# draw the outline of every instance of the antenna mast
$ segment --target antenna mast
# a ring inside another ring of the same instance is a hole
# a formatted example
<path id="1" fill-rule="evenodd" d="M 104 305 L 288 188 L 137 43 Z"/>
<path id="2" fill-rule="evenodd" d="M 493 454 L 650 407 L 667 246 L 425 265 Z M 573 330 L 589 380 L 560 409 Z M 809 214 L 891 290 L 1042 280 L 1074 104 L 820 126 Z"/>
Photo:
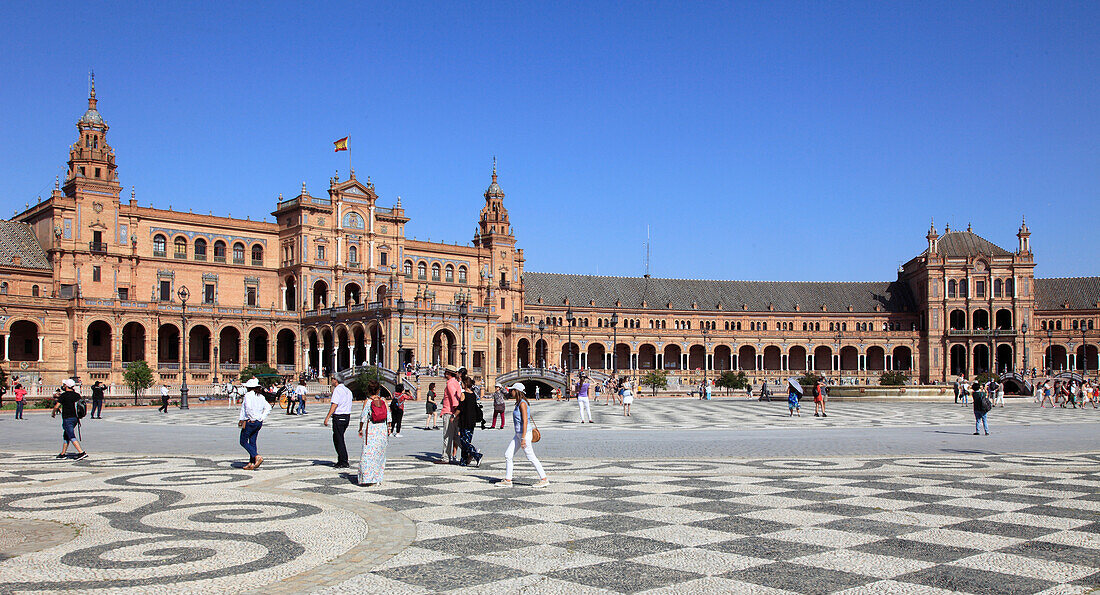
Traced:
<path id="1" fill-rule="evenodd" d="M 645 271 L 644 275 L 645 279 L 650 277 L 650 227 L 647 223 L 647 239 L 645 243 L 645 248 L 644 267 Z"/>

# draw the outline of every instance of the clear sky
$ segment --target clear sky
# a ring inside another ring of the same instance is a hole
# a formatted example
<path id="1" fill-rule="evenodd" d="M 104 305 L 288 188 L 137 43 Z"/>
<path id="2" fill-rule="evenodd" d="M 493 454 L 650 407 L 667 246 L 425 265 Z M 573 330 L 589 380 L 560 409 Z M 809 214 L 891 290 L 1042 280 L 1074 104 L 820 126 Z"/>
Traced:
<path id="1" fill-rule="evenodd" d="M 412 237 L 467 243 L 472 237 L 494 155 L 528 271 L 641 275 L 646 228 L 652 229 L 651 272 L 656 276 L 761 280 L 888 280 L 900 264 L 923 250 L 928 225 L 966 227 L 1011 250 L 1022 214 L 1027 216 L 1041 276 L 1100 275 L 1097 226 L 1100 214 L 1100 2 L 531 3 L 447 2 L 429 3 L 6 3 L 0 30 L 0 177 L 6 181 L 0 202 L 3 217 L 51 190 L 86 105 L 88 69 L 95 69 L 99 101 L 125 187 L 136 186 L 140 204 L 267 219 L 279 193 L 294 197 L 304 181 L 314 195 L 323 194 L 333 173 L 347 177 L 347 153 L 333 153 L 332 141 L 349 134 L 357 176 L 371 176 L 385 206 L 402 197 Z"/>

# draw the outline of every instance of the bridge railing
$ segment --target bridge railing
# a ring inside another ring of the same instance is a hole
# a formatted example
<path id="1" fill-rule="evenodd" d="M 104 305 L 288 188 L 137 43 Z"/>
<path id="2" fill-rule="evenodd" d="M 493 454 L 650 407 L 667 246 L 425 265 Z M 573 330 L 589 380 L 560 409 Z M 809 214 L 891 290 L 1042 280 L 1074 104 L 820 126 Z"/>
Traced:
<path id="1" fill-rule="evenodd" d="M 383 385 L 392 392 L 400 384 L 404 389 L 406 393 L 412 394 L 417 396 L 417 387 L 405 377 L 396 371 L 385 368 L 377 367 Z M 369 369 L 372 366 L 355 366 L 341 370 L 336 373 L 336 379 L 344 385 L 353 380 L 361 373 Z"/>

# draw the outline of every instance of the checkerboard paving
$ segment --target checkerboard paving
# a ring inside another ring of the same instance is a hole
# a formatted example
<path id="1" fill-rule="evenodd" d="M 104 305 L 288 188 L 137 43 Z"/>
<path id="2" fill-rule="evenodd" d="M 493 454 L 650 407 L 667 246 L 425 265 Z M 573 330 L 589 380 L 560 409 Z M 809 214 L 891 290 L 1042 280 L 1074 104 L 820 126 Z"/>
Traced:
<path id="1" fill-rule="evenodd" d="M 658 471 L 668 462 L 549 462 L 550 488 L 533 489 L 530 469 L 519 466 L 515 488 L 495 486 L 500 469 L 486 468 L 462 474 L 453 469 L 417 464 L 388 470 L 386 483 L 362 489 L 342 477 L 305 478 L 286 487 L 304 493 L 338 494 L 395 510 L 416 522 L 416 541 L 396 556 L 333 591 L 386 589 L 395 592 L 642 592 L 665 593 L 705 592 L 888 593 L 933 592 L 996 593 L 1077 593 L 1100 587 L 1100 455 L 1033 458 L 966 454 L 955 458 L 891 459 L 833 462 L 820 469 L 783 469 L 783 461 L 732 463 L 694 472 Z"/>

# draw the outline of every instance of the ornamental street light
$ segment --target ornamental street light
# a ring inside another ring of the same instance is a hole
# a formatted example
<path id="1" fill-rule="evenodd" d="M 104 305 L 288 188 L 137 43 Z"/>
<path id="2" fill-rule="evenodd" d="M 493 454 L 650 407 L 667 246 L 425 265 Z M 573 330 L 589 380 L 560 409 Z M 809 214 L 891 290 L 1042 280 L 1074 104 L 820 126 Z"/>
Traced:
<path id="1" fill-rule="evenodd" d="M 612 359 L 612 375 L 617 374 L 617 331 L 618 317 L 617 312 L 614 311 L 610 319 L 610 323 L 613 330 Z"/>
<path id="2" fill-rule="evenodd" d="M 72 379 L 75 383 L 78 379 L 77 370 L 77 355 L 79 346 L 79 342 L 75 338 L 72 342 L 73 364 L 73 368 Z"/>
<path id="3" fill-rule="evenodd" d="M 707 376 L 708 367 L 707 363 L 708 357 L 708 330 L 704 321 L 703 323 L 702 334 L 704 346 L 704 354 L 703 352 L 704 359 L 702 367 L 702 374 L 704 381 Z"/>
<path id="4" fill-rule="evenodd" d="M 466 355 L 467 351 L 466 344 L 466 333 L 468 322 L 468 303 L 469 299 L 467 296 L 460 294 L 459 299 L 460 332 L 461 336 L 461 366 L 465 368 L 467 366 Z"/>
<path id="5" fill-rule="evenodd" d="M 541 370 L 544 366 L 545 360 L 545 347 L 542 348 L 541 353 L 539 347 L 541 345 L 545 345 L 543 338 L 544 333 L 546 329 L 546 324 L 545 319 L 540 320 L 538 325 L 539 333 L 539 342 L 536 346 L 536 367 Z"/>
<path id="6" fill-rule="evenodd" d="M 571 336 L 571 331 L 575 317 L 570 307 L 566 313 L 566 319 L 568 327 L 567 333 L 568 335 L 568 351 L 566 355 L 567 372 L 566 385 L 567 390 L 566 395 L 571 384 L 571 375 L 573 351 Z"/>
<path id="7" fill-rule="evenodd" d="M 1047 375 L 1049 376 L 1053 375 L 1053 347 L 1052 342 L 1053 330 L 1051 327 L 1051 322 L 1048 321 L 1047 335 L 1048 337 L 1048 348 L 1046 357 L 1047 371 Z"/>
<path id="8" fill-rule="evenodd" d="M 189 409 L 188 400 L 189 391 L 187 381 L 187 328 L 186 303 L 190 295 L 189 291 L 185 285 L 181 285 L 177 293 L 182 305 L 182 329 L 181 342 L 182 346 L 181 365 L 182 372 L 181 395 L 179 408 L 185 410 Z"/>
<path id="9" fill-rule="evenodd" d="M 1020 327 L 1023 346 L 1023 355 L 1022 370 L 1024 375 L 1026 375 L 1028 370 L 1028 347 L 1026 337 L 1029 327 L 1026 321 Z"/>
<path id="10" fill-rule="evenodd" d="M 399 318 L 398 336 L 399 342 L 397 356 L 397 372 L 402 373 L 404 366 L 403 339 L 403 316 L 405 309 L 405 302 L 401 296 L 396 301 L 396 305 Z"/>

